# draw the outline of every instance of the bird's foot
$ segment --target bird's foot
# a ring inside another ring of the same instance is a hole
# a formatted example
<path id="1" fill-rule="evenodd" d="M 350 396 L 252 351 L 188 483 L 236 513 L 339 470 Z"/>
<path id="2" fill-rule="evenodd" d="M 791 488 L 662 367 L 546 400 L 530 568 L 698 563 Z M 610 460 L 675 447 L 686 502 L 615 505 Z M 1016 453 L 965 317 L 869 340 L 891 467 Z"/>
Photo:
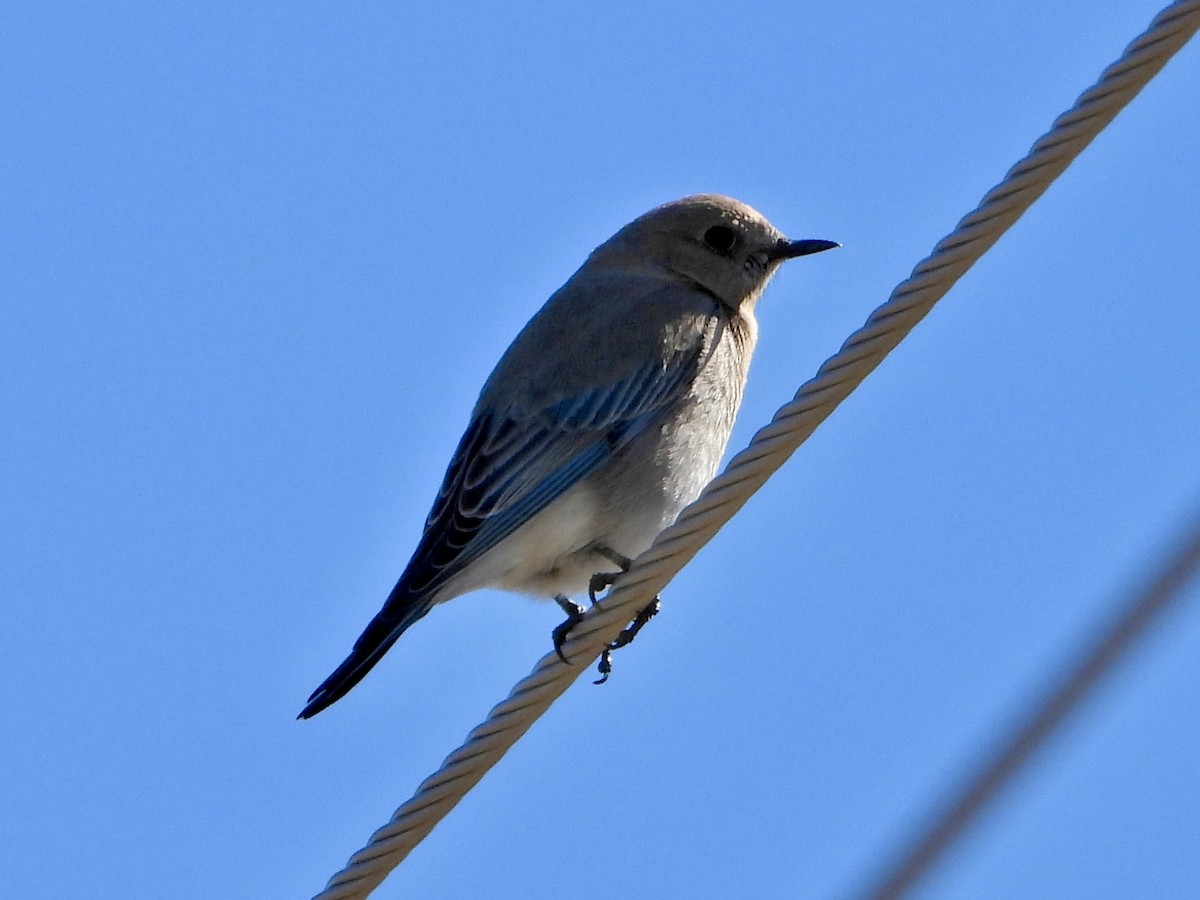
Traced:
<path id="1" fill-rule="evenodd" d="M 606 682 L 612 670 L 612 652 L 630 644 L 647 622 L 661 610 L 661 598 L 655 597 L 653 601 L 640 611 L 629 625 L 603 650 L 598 667 L 598 671 L 601 677 L 592 683 L 596 684 L 602 684 Z"/>
<path id="2" fill-rule="evenodd" d="M 589 581 L 588 590 L 589 597 L 593 605 L 599 605 L 597 594 L 614 584 L 618 577 L 629 570 L 632 564 L 631 559 L 603 544 L 595 544 L 592 548 L 594 552 L 602 556 L 620 568 L 618 572 L 602 572 L 594 574 Z"/>
<path id="3" fill-rule="evenodd" d="M 558 595 L 553 598 L 567 616 L 566 620 L 552 630 L 552 640 L 555 652 L 565 664 L 571 664 L 563 652 L 562 647 L 570 632 L 582 619 L 585 611 L 583 607 L 563 595 Z"/>
<path id="4" fill-rule="evenodd" d="M 596 595 L 611 586 L 623 572 L 614 572 L 612 573 L 597 573 L 590 577 L 588 588 L 588 595 L 593 606 L 599 606 L 599 601 Z"/>

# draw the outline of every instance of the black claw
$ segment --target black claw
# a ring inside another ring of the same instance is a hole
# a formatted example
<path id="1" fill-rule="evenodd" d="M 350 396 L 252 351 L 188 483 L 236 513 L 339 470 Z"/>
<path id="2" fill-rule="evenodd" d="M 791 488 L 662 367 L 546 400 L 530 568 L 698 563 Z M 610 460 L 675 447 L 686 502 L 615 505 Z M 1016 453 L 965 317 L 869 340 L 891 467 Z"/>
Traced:
<path id="1" fill-rule="evenodd" d="M 597 573 L 590 577 L 588 588 L 588 594 L 593 606 L 600 605 L 596 595 L 612 585 L 621 573 Z"/>
<path id="2" fill-rule="evenodd" d="M 607 681 L 612 670 L 611 656 L 612 650 L 611 646 L 605 648 L 602 653 L 598 667 L 598 671 L 601 677 L 592 683 L 598 685 L 604 684 Z"/>
<path id="3" fill-rule="evenodd" d="M 583 607 L 563 596 L 556 596 L 555 600 L 568 618 L 552 630 L 552 640 L 555 652 L 564 664 L 571 664 L 563 652 L 562 647 L 574 626 L 582 620 L 585 611 Z"/>
<path id="4" fill-rule="evenodd" d="M 647 622 L 661 610 L 661 598 L 655 597 L 653 601 L 637 613 L 632 622 L 624 629 L 616 637 L 603 651 L 598 666 L 598 671 L 601 677 L 592 683 L 599 685 L 606 682 L 612 670 L 612 652 L 630 644 Z"/>
<path id="5" fill-rule="evenodd" d="M 621 571 L 608 573 L 602 572 L 594 574 L 589 581 L 588 592 L 590 600 L 594 606 L 599 604 L 597 594 L 614 584 L 617 578 L 631 567 L 631 559 L 602 544 L 594 544 L 591 549 L 598 554 L 618 566 Z"/>

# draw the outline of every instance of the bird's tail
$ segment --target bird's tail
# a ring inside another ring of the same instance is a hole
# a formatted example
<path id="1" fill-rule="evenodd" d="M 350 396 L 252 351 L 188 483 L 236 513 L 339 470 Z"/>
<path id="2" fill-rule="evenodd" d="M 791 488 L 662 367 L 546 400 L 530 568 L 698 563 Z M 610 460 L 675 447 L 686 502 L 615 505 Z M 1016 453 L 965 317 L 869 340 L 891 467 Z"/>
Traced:
<path id="1" fill-rule="evenodd" d="M 344 696 L 372 669 L 407 628 L 423 617 L 433 606 L 432 598 L 424 599 L 400 596 L 406 592 L 403 580 L 395 588 L 382 609 L 371 621 L 355 643 L 350 654 L 337 668 L 312 694 L 303 710 L 298 715 L 299 720 L 311 718 Z"/>

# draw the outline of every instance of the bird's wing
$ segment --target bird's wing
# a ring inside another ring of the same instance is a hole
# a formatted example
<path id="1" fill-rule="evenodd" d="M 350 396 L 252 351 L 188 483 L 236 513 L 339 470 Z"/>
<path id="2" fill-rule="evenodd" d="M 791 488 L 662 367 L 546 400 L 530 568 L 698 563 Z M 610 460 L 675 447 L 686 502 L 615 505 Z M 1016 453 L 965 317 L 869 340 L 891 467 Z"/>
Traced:
<path id="1" fill-rule="evenodd" d="M 384 605 L 354 645 L 350 655 L 313 694 L 300 717 L 307 718 L 339 699 L 365 675 L 403 632 L 432 608 L 441 587 L 614 455 L 687 391 L 710 345 L 716 322 L 715 315 L 689 331 L 692 337 L 611 382 L 562 397 L 533 411 L 513 404 L 502 406 L 481 402 L 455 452 L 415 553 Z"/>
<path id="2" fill-rule="evenodd" d="M 495 546 L 615 454 L 685 391 L 694 375 L 701 348 L 695 347 L 671 360 L 667 367 L 656 360 L 624 379 L 562 400 L 533 417 L 485 410 L 476 414 L 452 461 L 413 559 L 401 580 L 414 595 L 432 592 Z"/>

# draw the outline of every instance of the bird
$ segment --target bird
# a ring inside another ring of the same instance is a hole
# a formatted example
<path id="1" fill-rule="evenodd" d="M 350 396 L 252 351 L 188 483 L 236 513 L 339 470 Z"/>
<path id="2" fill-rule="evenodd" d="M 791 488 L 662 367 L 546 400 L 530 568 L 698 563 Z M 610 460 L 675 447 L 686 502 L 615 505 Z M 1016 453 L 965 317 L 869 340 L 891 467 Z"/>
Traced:
<path id="1" fill-rule="evenodd" d="M 552 632 L 554 647 L 565 663 L 562 642 L 585 610 L 570 598 L 604 589 L 670 524 L 716 474 L 740 406 L 758 331 L 754 307 L 768 282 L 784 261 L 841 246 L 828 240 L 790 240 L 754 208 L 724 195 L 698 194 L 661 205 L 636 218 L 600 245 L 520 331 L 485 383 L 450 462 L 415 551 L 384 604 L 357 639 L 350 654 L 312 694 L 298 718 L 309 719 L 343 697 L 372 669 L 403 633 L 438 604 L 481 588 L 495 588 L 556 601 L 568 618 Z M 609 647 L 623 646 L 657 609 L 657 597 Z M 611 666 L 607 650 L 600 671 Z"/>

